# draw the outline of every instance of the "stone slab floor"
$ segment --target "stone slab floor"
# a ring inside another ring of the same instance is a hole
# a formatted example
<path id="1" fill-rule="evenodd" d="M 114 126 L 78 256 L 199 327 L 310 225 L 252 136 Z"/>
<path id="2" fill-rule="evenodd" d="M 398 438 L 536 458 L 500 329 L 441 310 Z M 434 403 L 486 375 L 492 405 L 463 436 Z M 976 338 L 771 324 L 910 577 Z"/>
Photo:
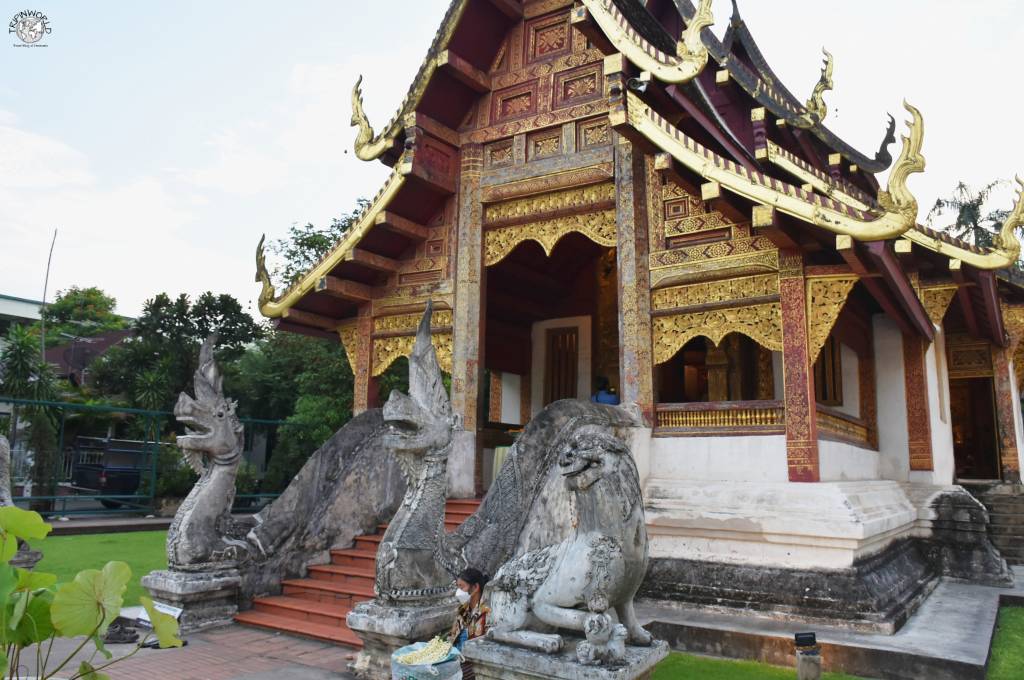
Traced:
<path id="1" fill-rule="evenodd" d="M 114 680 L 355 680 L 346 670 L 355 651 L 344 647 L 252 628 L 231 625 L 224 627 L 187 635 L 188 646 L 179 649 L 157 650 L 143 649 L 131 658 L 117 664 L 104 671 Z M 67 641 L 61 641 L 62 649 L 55 645 L 52 657 L 62 658 L 75 648 Z M 130 652 L 134 645 L 108 645 L 116 658 Z M 91 652 L 78 658 L 89 659 Z M 101 657 L 97 657 L 93 664 L 99 664 Z"/>

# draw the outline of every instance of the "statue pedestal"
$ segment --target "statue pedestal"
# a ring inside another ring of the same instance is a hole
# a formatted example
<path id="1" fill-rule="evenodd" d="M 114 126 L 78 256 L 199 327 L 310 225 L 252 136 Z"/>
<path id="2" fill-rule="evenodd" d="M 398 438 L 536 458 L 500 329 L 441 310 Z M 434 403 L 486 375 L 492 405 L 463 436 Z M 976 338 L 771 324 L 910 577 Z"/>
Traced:
<path id="1" fill-rule="evenodd" d="M 179 622 L 180 632 L 185 633 L 229 623 L 238 610 L 237 605 L 241 582 L 240 573 L 235 569 L 223 569 L 209 572 L 154 571 L 142 578 L 142 584 L 149 592 L 153 600 L 183 609 Z"/>
<path id="2" fill-rule="evenodd" d="M 440 633 L 448 631 L 455 618 L 457 606 L 453 599 L 445 602 L 423 605 L 393 605 L 372 601 L 359 603 L 347 616 L 347 626 L 360 637 L 364 645 L 351 669 L 357 677 L 369 680 L 389 680 L 391 676 L 391 656 L 394 651 L 406 645 L 421 641 L 428 641 Z"/>
<path id="3" fill-rule="evenodd" d="M 580 665 L 576 659 L 576 644 L 583 639 L 563 635 L 565 645 L 561 652 L 553 654 L 517 647 L 482 638 L 468 641 L 463 650 L 465 658 L 472 662 L 476 676 L 480 680 L 537 680 L 545 678 L 555 678 L 563 680 L 645 680 L 650 677 L 656 664 L 668 655 L 668 643 L 662 640 L 655 640 L 650 647 L 626 647 L 626 664 L 614 667 Z"/>

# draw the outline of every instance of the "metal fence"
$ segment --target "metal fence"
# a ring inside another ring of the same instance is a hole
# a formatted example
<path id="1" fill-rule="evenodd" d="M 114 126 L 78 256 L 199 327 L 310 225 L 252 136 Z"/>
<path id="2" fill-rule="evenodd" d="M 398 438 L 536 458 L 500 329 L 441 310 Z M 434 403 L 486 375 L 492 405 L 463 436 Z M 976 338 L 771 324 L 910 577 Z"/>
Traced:
<path id="1" fill-rule="evenodd" d="M 193 479 L 174 443 L 176 424 L 173 413 L 108 405 L 15 399 L 0 396 L 0 403 L 9 404 L 11 412 L 0 431 L 9 437 L 11 445 L 11 492 L 16 505 L 31 508 L 46 516 L 131 513 L 144 514 L 173 512 L 173 499 L 179 499 L 189 492 Z M 277 431 L 282 421 L 243 418 L 244 435 L 243 466 L 240 470 L 235 508 L 240 511 L 256 511 L 279 494 L 260 491 L 260 484 L 277 441 Z"/>

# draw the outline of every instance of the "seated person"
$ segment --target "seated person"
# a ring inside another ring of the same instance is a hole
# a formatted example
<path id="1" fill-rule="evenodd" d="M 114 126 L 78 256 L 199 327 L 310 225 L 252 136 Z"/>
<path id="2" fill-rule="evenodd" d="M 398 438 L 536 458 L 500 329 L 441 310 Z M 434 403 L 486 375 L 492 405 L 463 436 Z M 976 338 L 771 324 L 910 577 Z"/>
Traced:
<path id="1" fill-rule="evenodd" d="M 461 650 L 466 640 L 483 636 L 487 631 L 486 617 L 490 613 L 490 609 L 481 602 L 483 588 L 489 579 L 475 568 L 469 567 L 464 570 L 457 579 L 457 587 L 455 595 L 460 604 L 456 619 L 453 623 L 450 633 L 450 639 L 455 647 Z"/>
<path id="2" fill-rule="evenodd" d="M 609 380 L 604 377 L 597 377 L 597 392 L 592 396 L 591 400 L 596 403 L 615 405 L 620 405 L 620 400 L 618 396 L 610 385 Z"/>

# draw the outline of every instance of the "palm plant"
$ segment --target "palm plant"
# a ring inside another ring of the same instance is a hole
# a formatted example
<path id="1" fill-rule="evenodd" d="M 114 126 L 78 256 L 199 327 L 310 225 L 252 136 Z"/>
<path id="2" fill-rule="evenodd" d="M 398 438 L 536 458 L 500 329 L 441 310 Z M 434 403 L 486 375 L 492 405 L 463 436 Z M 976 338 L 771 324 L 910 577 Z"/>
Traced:
<path id="1" fill-rule="evenodd" d="M 1009 214 L 1007 210 L 986 210 L 986 205 L 993 191 L 1006 183 L 998 179 L 977 190 L 962 181 L 958 183 L 951 196 L 938 199 L 928 214 L 927 220 L 930 226 L 939 218 L 948 213 L 954 214 L 954 222 L 941 228 L 957 238 L 963 239 L 979 247 L 986 248 L 992 246 L 994 238 Z"/>

